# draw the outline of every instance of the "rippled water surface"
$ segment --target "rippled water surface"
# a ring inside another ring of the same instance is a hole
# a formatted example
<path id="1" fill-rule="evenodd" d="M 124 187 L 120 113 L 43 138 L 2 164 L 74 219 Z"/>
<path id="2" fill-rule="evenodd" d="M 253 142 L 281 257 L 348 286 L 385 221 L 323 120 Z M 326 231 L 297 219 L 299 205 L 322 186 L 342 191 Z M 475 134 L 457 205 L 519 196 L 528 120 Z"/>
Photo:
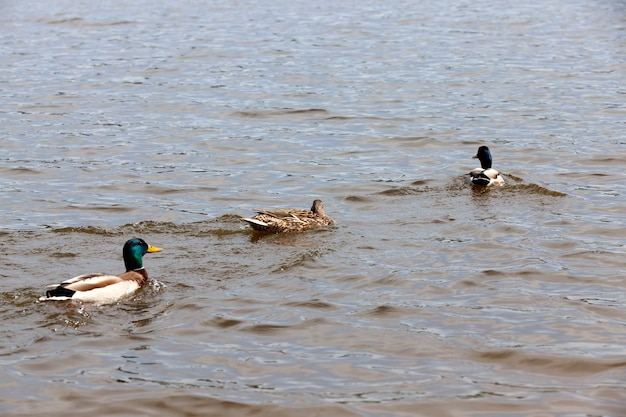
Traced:
<path id="1" fill-rule="evenodd" d="M 4 416 L 207 416 L 626 416 L 625 214 L 626 4 L 622 1 L 441 1 L 100 2 L 55 0 L 48 2 L 0 2 L 1 75 L 0 236 L 0 413 Z M 121 246 L 135 235 L 165 250 L 143 258 L 152 280 L 131 299 L 108 306 L 37 302 L 46 285 L 85 272 L 123 273 Z M 319 197 L 338 225 L 298 234 L 258 236 L 239 221 L 256 207 L 307 207 Z M 507 185 L 485 192 L 467 188 L 463 176 L 478 163 L 471 158 L 482 144 L 488 145 Z"/>

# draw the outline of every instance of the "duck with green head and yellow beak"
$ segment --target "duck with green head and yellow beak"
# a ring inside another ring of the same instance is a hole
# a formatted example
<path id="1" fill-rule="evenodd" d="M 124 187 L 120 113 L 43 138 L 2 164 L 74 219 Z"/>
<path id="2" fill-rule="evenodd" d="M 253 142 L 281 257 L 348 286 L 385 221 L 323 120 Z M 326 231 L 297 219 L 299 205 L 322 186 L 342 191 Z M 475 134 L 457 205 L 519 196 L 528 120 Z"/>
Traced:
<path id="1" fill-rule="evenodd" d="M 71 300 L 100 305 L 115 303 L 133 294 L 148 281 L 148 274 L 143 265 L 143 256 L 147 253 L 160 252 L 162 249 L 147 244 L 143 239 L 134 238 L 127 241 L 123 248 L 123 255 L 126 271 L 120 275 L 88 274 L 80 275 L 60 283 L 51 285 L 47 287 L 46 295 L 38 300 L 43 301 Z"/>

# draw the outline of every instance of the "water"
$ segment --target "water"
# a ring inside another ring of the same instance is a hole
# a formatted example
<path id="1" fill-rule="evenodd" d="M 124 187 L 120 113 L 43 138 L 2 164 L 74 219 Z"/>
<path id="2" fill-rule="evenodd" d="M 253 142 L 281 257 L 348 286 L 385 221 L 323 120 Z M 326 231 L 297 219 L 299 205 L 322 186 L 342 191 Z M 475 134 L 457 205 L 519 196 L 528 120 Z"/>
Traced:
<path id="1" fill-rule="evenodd" d="M 140 415 L 527 416 L 626 416 L 624 288 L 626 234 L 624 230 L 625 3 L 616 1 L 531 2 L 512 4 L 491 1 L 427 2 L 342 2 L 94 2 L 0 3 L 2 122 L 0 169 L 1 411 L 4 416 Z M 113 306 L 94 307 L 36 302 L 46 285 L 85 272 L 122 272 L 121 247 L 133 235 L 165 249 L 144 259 L 153 281 L 133 298 Z M 257 207 L 307 207 L 319 197 L 338 225 L 298 235 L 257 237 L 238 219 Z M 482 143 L 489 146 L 508 184 L 483 194 L 464 186 L 464 174 L 477 165 L 471 157 Z"/>

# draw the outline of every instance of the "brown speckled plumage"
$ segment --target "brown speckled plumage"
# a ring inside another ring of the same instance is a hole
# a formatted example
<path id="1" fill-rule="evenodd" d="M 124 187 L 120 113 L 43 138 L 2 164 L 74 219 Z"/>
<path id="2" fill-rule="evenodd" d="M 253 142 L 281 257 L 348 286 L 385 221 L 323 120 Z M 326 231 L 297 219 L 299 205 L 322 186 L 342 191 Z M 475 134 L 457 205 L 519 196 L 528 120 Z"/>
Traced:
<path id="1" fill-rule="evenodd" d="M 289 232 L 296 232 L 318 226 L 334 225 L 334 220 L 325 214 L 323 204 L 321 200 L 315 200 L 310 210 L 300 209 L 254 209 L 258 214 L 251 218 L 241 218 L 245 221 L 255 230 L 259 231 L 276 233 Z"/>

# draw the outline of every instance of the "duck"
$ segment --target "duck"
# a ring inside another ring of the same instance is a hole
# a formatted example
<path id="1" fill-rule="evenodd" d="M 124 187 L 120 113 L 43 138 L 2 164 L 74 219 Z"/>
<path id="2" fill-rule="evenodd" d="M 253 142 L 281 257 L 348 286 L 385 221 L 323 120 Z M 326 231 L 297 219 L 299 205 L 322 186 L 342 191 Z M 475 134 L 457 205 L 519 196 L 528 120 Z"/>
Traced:
<path id="1" fill-rule="evenodd" d="M 501 174 L 492 167 L 492 156 L 490 150 L 487 146 L 479 146 L 477 153 L 473 158 L 478 158 L 481 164 L 481 168 L 476 168 L 469 172 L 468 182 L 473 185 L 484 186 L 486 187 L 491 186 L 499 186 L 504 185 L 504 180 Z"/>
<path id="2" fill-rule="evenodd" d="M 293 232 L 299 232 L 314 227 L 332 225 L 335 223 L 333 219 L 325 214 L 322 200 L 315 199 L 310 210 L 286 208 L 280 209 L 254 209 L 257 214 L 251 218 L 241 218 L 246 222 L 256 231 L 276 233 Z"/>
<path id="3" fill-rule="evenodd" d="M 122 252 L 126 271 L 119 275 L 107 275 L 99 273 L 83 274 L 57 284 L 49 285 L 45 295 L 39 298 L 40 301 L 51 301 L 70 300 L 99 305 L 115 303 L 133 294 L 148 281 L 148 274 L 143 264 L 143 256 L 147 253 L 159 252 L 163 249 L 147 244 L 143 239 L 134 238 L 125 242 Z"/>

